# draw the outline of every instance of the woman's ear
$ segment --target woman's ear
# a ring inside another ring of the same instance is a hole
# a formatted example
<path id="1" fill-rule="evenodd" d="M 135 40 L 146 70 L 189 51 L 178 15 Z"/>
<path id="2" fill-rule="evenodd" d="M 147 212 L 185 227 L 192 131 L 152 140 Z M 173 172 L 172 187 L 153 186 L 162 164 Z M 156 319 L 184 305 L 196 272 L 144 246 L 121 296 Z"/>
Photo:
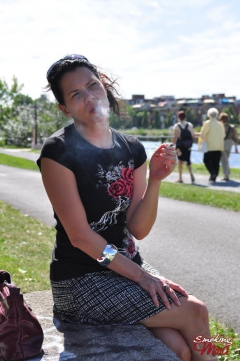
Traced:
<path id="1" fill-rule="evenodd" d="M 72 116 L 70 112 L 68 111 L 66 106 L 64 105 L 58 104 L 58 107 L 67 117 L 72 118 Z"/>

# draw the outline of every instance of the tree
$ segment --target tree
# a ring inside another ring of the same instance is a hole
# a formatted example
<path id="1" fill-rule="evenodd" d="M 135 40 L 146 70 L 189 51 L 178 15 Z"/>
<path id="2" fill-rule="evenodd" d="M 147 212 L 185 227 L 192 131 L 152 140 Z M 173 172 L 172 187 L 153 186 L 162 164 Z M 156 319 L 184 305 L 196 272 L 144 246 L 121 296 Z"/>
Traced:
<path id="1" fill-rule="evenodd" d="M 3 132 L 3 136 L 5 144 L 11 145 L 13 144 L 17 146 L 23 146 L 28 147 L 31 141 L 32 134 L 33 114 L 31 105 L 23 106 L 21 105 L 13 109 L 11 116 L 6 123 L 2 126 Z"/>
<path id="2" fill-rule="evenodd" d="M 111 127 L 116 129 L 120 129 L 122 125 L 122 121 L 121 120 L 116 114 L 112 113 L 110 114 L 109 123 Z"/>
<path id="3" fill-rule="evenodd" d="M 192 123 L 195 127 L 197 124 L 197 120 L 191 108 L 186 108 L 185 113 L 186 111 L 186 121 Z"/>
<path id="4" fill-rule="evenodd" d="M 239 120 L 237 115 L 235 114 L 234 107 L 231 105 L 228 106 L 222 109 L 222 113 L 223 112 L 228 114 L 230 123 L 237 124 L 239 124 Z"/>
<path id="5" fill-rule="evenodd" d="M 165 121 L 165 127 L 168 128 L 173 125 L 173 113 L 170 111 L 168 111 Z"/>
<path id="6" fill-rule="evenodd" d="M 143 113 L 142 122 L 142 128 L 144 128 L 144 129 L 148 128 L 148 113 L 146 109 L 145 109 Z"/>
<path id="7" fill-rule="evenodd" d="M 23 87 L 23 85 L 19 85 L 17 79 L 14 75 L 12 80 L 13 82 L 10 88 L 4 79 L 0 79 L 0 126 L 6 124 L 7 120 L 12 118 L 13 114 L 13 108 L 12 108 L 14 100 L 20 93 Z"/>
<path id="8" fill-rule="evenodd" d="M 44 143 L 45 139 L 54 133 L 58 130 L 69 124 L 73 122 L 73 120 L 64 115 L 59 109 L 56 102 L 51 102 L 46 95 L 42 95 L 42 96 L 34 101 L 35 105 L 32 109 L 33 109 L 34 113 L 36 108 L 36 114 L 33 116 L 37 118 L 33 120 L 33 126 L 35 121 L 37 123 L 37 139 L 38 143 Z"/>
<path id="9" fill-rule="evenodd" d="M 154 112 L 153 122 L 152 123 L 153 128 L 158 129 L 160 129 L 160 124 L 161 126 L 160 121 L 160 113 L 158 109 L 157 108 Z"/>

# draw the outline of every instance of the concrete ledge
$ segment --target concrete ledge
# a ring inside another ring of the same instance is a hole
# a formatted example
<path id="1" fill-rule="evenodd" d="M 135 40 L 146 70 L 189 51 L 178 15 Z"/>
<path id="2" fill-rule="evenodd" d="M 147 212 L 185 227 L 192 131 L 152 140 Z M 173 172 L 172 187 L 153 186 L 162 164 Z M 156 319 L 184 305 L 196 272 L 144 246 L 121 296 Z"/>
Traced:
<path id="1" fill-rule="evenodd" d="M 24 294 L 24 299 L 38 318 L 44 331 L 44 340 L 42 353 L 38 356 L 30 360 L 35 361 L 65 361 L 69 360 L 86 361 L 158 361 L 180 361 L 175 354 L 164 345 L 160 340 L 156 340 L 146 328 L 142 325 L 122 326 L 111 326 L 77 325 L 61 322 L 57 319 L 53 318 L 52 307 L 53 304 L 51 291 L 43 291 Z"/>

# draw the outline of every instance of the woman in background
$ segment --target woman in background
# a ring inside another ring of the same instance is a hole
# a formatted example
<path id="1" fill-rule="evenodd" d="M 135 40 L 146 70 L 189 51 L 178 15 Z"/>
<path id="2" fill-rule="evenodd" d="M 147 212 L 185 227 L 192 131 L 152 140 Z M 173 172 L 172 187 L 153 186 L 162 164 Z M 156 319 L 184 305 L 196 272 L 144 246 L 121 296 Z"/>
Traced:
<path id="1" fill-rule="evenodd" d="M 223 126 L 218 120 L 218 110 L 215 108 L 210 108 L 207 113 L 209 119 L 204 122 L 200 132 L 200 140 L 206 141 L 207 145 L 207 151 L 204 155 L 203 161 L 206 167 L 210 174 L 209 182 L 215 182 L 219 172 L 220 161 L 221 155 L 224 149 L 224 143 L 225 131 Z"/>
<path id="2" fill-rule="evenodd" d="M 194 136 L 194 132 L 193 125 L 192 123 L 186 121 L 186 115 L 184 111 L 183 110 L 178 112 L 178 121 L 179 122 L 174 125 L 174 135 L 173 142 L 176 146 L 176 150 L 178 159 L 178 166 L 179 178 L 177 182 L 179 183 L 183 183 L 182 174 L 182 170 L 184 162 L 185 163 L 187 167 L 188 171 L 190 175 L 191 181 L 193 183 L 195 182 L 195 178 L 193 174 L 192 173 L 190 156 L 191 158 L 191 149 L 193 141 Z M 188 132 L 189 139 L 184 141 L 185 140 L 181 141 L 181 138 L 182 132 Z"/>
<path id="3" fill-rule="evenodd" d="M 234 143 L 235 153 L 238 153 L 238 146 L 237 148 L 238 142 L 238 136 L 236 128 L 233 124 L 229 124 L 229 117 L 227 113 L 220 113 L 219 120 L 223 125 L 225 130 L 224 146 L 224 150 L 221 154 L 221 160 L 222 168 L 224 176 L 223 180 L 225 181 L 229 181 L 230 170 L 229 163 L 229 159 L 231 151 L 233 145 Z"/>

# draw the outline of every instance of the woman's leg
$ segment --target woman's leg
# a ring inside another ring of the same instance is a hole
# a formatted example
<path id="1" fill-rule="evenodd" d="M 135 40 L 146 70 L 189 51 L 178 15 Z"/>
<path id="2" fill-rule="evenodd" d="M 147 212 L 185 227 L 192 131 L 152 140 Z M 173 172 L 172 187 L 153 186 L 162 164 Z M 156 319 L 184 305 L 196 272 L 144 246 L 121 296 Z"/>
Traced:
<path id="1" fill-rule="evenodd" d="M 214 168 L 212 164 L 212 153 L 213 152 L 209 151 L 205 153 L 204 154 L 203 161 L 205 165 L 211 176 L 211 177 L 216 174 L 213 172 L 215 172 Z"/>
<path id="2" fill-rule="evenodd" d="M 179 331 L 174 329 L 168 328 L 164 328 L 158 327 L 160 328 L 149 328 L 149 331 L 158 339 L 159 339 L 177 355 L 181 360 L 186 361 L 191 361 L 191 351 L 186 341 Z"/>
<path id="3" fill-rule="evenodd" d="M 171 328 L 179 331 L 185 340 L 192 353 L 192 361 L 218 360 L 218 358 L 211 355 L 201 355 L 199 351 L 194 350 L 194 345 L 193 341 L 197 336 L 201 335 L 206 338 L 211 338 L 209 326 L 208 312 L 205 304 L 193 296 L 189 295 L 188 298 L 184 297 L 180 297 L 181 306 L 176 306 L 175 304 L 171 304 L 171 310 L 166 309 L 153 316 L 141 321 L 147 328 L 157 328 L 162 327 L 167 328 Z M 173 339 L 170 343 L 174 343 Z"/>
<path id="4" fill-rule="evenodd" d="M 221 159 L 222 169 L 224 177 L 224 179 L 228 179 L 229 177 L 229 172 L 228 157 L 226 152 L 224 150 L 221 155 Z"/>
<path id="5" fill-rule="evenodd" d="M 179 177 L 179 181 L 182 182 L 182 164 L 183 164 L 181 160 L 179 160 L 178 163 L 178 167 Z"/>
<path id="6" fill-rule="evenodd" d="M 221 156 L 221 151 L 213 151 L 212 163 L 214 170 L 214 172 L 216 176 L 217 177 L 219 173 L 220 162 Z"/>

